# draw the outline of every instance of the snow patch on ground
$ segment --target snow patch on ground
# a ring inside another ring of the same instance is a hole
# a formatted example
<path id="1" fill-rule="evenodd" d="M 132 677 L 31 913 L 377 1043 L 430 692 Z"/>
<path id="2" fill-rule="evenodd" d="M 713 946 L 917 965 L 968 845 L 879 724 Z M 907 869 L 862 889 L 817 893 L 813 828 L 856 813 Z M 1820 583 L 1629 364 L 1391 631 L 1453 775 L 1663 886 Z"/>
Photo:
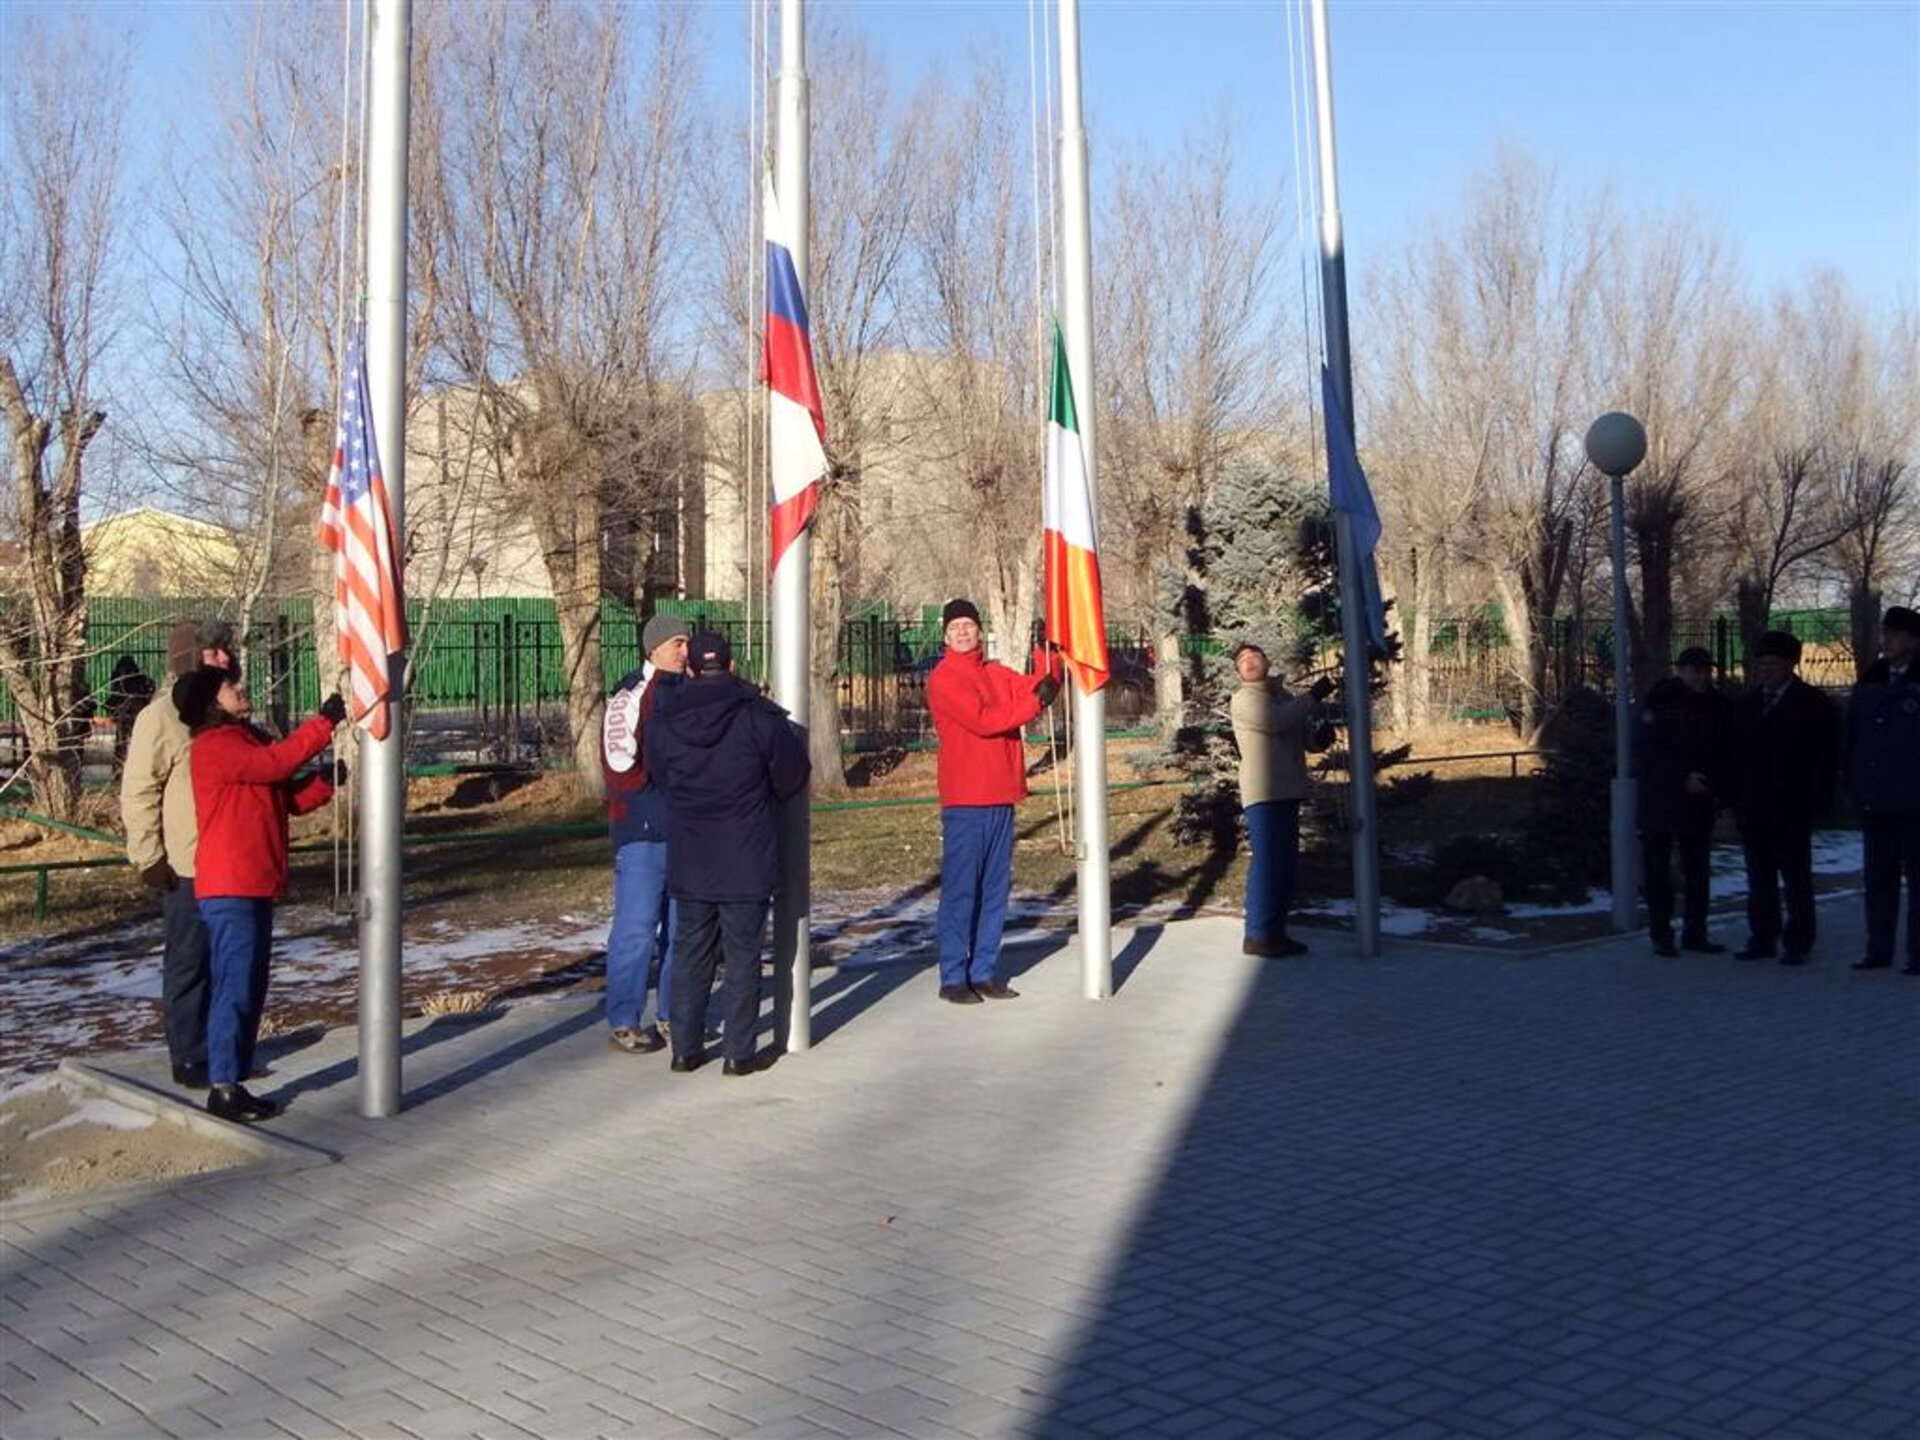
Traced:
<path id="1" fill-rule="evenodd" d="M 26 1138 L 32 1141 L 76 1125 L 95 1124 L 111 1129 L 129 1131 L 144 1129 L 156 1123 L 156 1117 L 102 1096 L 90 1096 L 83 1099 L 59 1120 L 31 1132 Z"/>

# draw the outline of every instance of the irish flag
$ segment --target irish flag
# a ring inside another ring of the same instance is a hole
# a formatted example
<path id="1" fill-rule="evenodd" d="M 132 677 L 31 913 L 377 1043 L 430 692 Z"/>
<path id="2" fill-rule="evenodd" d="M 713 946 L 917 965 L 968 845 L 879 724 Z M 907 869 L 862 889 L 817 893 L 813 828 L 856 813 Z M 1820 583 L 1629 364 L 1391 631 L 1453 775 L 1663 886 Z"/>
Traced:
<path id="1" fill-rule="evenodd" d="M 1045 625 L 1048 639 L 1059 647 L 1067 667 L 1084 693 L 1095 693 L 1106 684 L 1110 674 L 1096 537 L 1086 460 L 1063 339 L 1057 321 L 1054 327 L 1053 362 L 1043 498 Z"/>

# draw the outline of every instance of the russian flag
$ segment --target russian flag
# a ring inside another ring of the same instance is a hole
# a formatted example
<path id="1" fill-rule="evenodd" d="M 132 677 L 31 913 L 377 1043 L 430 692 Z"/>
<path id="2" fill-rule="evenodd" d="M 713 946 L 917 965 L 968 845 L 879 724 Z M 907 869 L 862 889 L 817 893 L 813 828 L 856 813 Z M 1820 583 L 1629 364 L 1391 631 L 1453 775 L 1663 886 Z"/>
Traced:
<path id="1" fill-rule="evenodd" d="M 793 260 L 791 239 L 769 175 L 765 185 L 764 218 L 768 302 L 763 353 L 763 373 L 769 387 L 769 456 L 771 487 L 771 565 L 777 569 L 786 547 L 808 526 L 818 502 L 819 482 L 827 471 L 823 409 L 812 356 L 806 304 Z"/>

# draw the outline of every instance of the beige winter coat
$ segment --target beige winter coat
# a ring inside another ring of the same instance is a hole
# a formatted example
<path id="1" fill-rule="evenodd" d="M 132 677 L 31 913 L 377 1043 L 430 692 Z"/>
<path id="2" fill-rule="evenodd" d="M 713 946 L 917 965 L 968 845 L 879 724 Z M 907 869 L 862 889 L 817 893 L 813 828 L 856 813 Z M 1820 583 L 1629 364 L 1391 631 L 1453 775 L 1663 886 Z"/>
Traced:
<path id="1" fill-rule="evenodd" d="M 181 878 L 194 876 L 198 834 L 189 761 L 191 734 L 164 690 L 138 713 L 127 747 L 121 795 L 129 862 L 141 871 L 165 858 Z"/>
<path id="2" fill-rule="evenodd" d="M 1243 807 L 1275 800 L 1302 800 L 1307 793 L 1306 740 L 1316 703 L 1311 695 L 1291 696 L 1277 680 L 1271 679 L 1254 684 L 1242 683 L 1230 699 L 1230 718 L 1240 754 L 1239 785 Z"/>

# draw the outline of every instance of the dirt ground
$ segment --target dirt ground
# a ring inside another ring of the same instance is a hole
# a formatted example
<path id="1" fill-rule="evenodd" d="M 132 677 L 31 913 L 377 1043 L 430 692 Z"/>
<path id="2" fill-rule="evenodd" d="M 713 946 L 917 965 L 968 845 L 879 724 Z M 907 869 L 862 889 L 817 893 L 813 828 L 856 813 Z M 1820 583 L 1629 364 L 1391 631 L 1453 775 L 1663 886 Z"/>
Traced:
<path id="1" fill-rule="evenodd" d="M 407 877 L 403 1005 L 412 1013 L 437 1004 L 477 1004 L 545 990 L 600 986 L 612 879 L 599 808 L 577 800 L 567 774 L 476 773 L 415 779 L 409 795 Z M 62 1057 L 158 1043 L 158 906 L 123 863 L 99 868 L 52 872 L 49 917 L 34 918 L 30 876 L 0 875 L 0 1077 L 48 1068 Z M 847 801 L 820 804 L 811 820 L 815 905 L 829 911 L 881 895 L 909 903 L 935 891 L 941 838 L 933 752 L 915 751 L 861 757 L 852 764 Z M 1156 764 L 1153 741 L 1129 741 L 1110 749 L 1110 797 L 1114 914 L 1236 912 L 1243 891 L 1245 856 L 1175 844 L 1170 823 L 1180 790 Z M 358 993 L 352 901 L 334 895 L 333 815 L 325 811 L 295 822 L 296 862 L 289 896 L 276 915 L 276 956 L 267 1028 L 352 1023 Z M 1531 762 L 1507 758 L 1515 743 L 1503 727 L 1463 727 L 1417 738 L 1417 756 L 1493 755 L 1432 766 L 1438 785 L 1420 804 L 1382 814 L 1383 841 L 1391 853 L 1415 852 L 1461 827 L 1498 828 L 1520 812 Z M 1014 885 L 1040 910 L 1070 902 L 1076 876 L 1063 818 L 1072 784 L 1070 760 L 1055 770 L 1040 763 L 1019 816 Z M 0 864 L 120 857 L 105 844 L 18 820 L 0 821 Z M 1350 885 L 1345 861 L 1309 848 L 1302 901 L 1339 901 Z M 110 834 L 119 831 L 115 796 L 95 794 L 85 823 Z M 829 963 L 847 942 L 826 933 L 818 952 Z"/>
<path id="2" fill-rule="evenodd" d="M 164 1124 L 144 1113 L 81 1091 L 50 1074 L 0 1093 L 0 1203 L 52 1199 L 112 1187 L 153 1183 L 246 1164 L 255 1158 L 249 1151 L 204 1137 L 175 1124 Z"/>

